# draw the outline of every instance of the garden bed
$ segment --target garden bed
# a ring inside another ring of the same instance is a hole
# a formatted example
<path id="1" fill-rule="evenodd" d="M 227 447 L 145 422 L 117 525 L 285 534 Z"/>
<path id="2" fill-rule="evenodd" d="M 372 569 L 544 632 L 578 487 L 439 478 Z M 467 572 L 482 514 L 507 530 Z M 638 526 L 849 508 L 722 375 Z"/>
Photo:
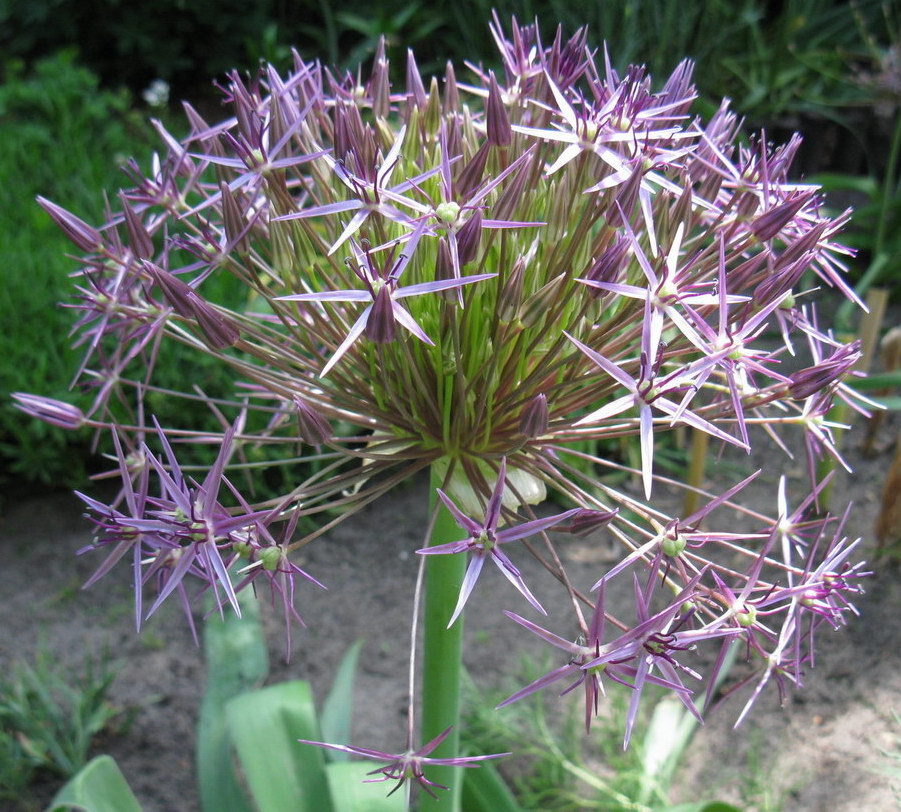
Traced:
<path id="1" fill-rule="evenodd" d="M 132 597 L 123 569 L 86 592 L 80 589 L 99 559 L 73 554 L 90 541 L 91 529 L 75 496 L 59 493 L 13 503 L 0 524 L 4 564 L 0 571 L 0 609 L 7 620 L 0 632 L 0 667 L 6 673 L 16 659 L 30 660 L 43 648 L 61 668 L 77 670 L 86 655 L 107 655 L 119 669 L 111 700 L 132 715 L 130 723 L 97 739 L 95 751 L 113 754 L 147 812 L 198 809 L 194 764 L 194 731 L 204 679 L 203 659 L 175 602 L 167 603 L 138 636 L 134 629 Z M 862 616 L 840 633 L 821 630 L 816 664 L 803 690 L 790 696 L 782 710 L 775 690 L 767 690 L 738 734 L 731 727 L 745 699 L 733 698 L 711 711 L 692 744 L 677 778 L 673 801 L 718 797 L 747 809 L 850 810 L 890 808 L 896 796 L 890 779 L 877 773 L 891 763 L 884 750 L 898 752 L 901 729 L 892 715 L 901 692 L 901 626 L 896 615 L 901 591 L 892 566 L 881 566 L 857 604 Z M 288 663 L 283 662 L 283 629 L 277 612 L 266 612 L 272 662 L 270 680 L 309 679 L 319 700 L 325 696 L 337 661 L 355 638 L 365 640 L 356 692 L 353 741 L 360 746 L 391 749 L 401 744 L 405 730 L 407 649 L 412 590 L 425 515 L 426 480 L 411 482 L 341 525 L 311 547 L 302 565 L 330 590 L 301 589 L 297 605 L 310 627 L 295 632 L 294 654 Z M 493 571 L 468 605 L 466 663 L 481 688 L 494 698 L 522 683 L 522 658 L 537 655 L 531 636 L 504 619 L 501 609 L 524 610 L 521 597 Z M 846 534 L 865 537 L 863 558 L 873 558 L 872 530 L 896 425 L 891 421 L 881 429 L 882 454 L 868 460 L 847 443 L 854 476 L 841 475 L 835 501 L 855 500 Z M 803 465 L 760 447 L 751 459 L 730 451 L 711 471 L 715 492 L 760 466 L 763 474 L 743 493 L 742 504 L 771 512 L 780 472 L 800 483 Z M 590 584 L 615 559 L 608 536 L 568 540 L 559 545 L 571 578 L 578 585 Z M 549 612 L 549 629 L 566 617 L 565 596 L 530 574 L 538 566 L 523 553 L 515 558 Z M 10 811 L 37 809 L 51 797 L 59 782 L 49 777 Z M 551 711 L 580 704 L 577 698 L 557 700 L 549 694 L 545 702 Z M 660 492 L 677 509 L 676 490 Z M 741 663 L 728 679 L 741 678 Z"/>

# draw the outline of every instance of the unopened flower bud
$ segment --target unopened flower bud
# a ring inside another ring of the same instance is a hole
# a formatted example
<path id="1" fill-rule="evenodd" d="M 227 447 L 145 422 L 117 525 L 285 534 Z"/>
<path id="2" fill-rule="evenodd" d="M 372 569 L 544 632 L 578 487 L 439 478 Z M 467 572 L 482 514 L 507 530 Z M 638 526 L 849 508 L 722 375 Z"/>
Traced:
<path id="1" fill-rule="evenodd" d="M 30 416 L 41 420 L 49 424 L 70 430 L 75 430 L 84 425 L 85 419 L 83 412 L 75 406 L 56 399 L 18 392 L 12 395 L 16 407 Z"/>
<path id="2" fill-rule="evenodd" d="M 498 310 L 500 319 L 506 323 L 513 321 L 521 307 L 525 270 L 525 261 L 524 257 L 518 257 L 505 281 L 499 296 Z"/>
<path id="3" fill-rule="evenodd" d="M 274 221 L 269 224 L 269 232 L 272 249 L 272 261 L 274 269 L 284 276 L 291 273 L 296 264 L 295 246 L 289 233 L 292 224 L 287 222 Z"/>
<path id="4" fill-rule="evenodd" d="M 393 305 L 388 287 L 382 287 L 377 293 L 366 322 L 365 333 L 370 340 L 377 343 L 388 343 L 394 340 L 396 333 L 396 325 L 393 310 Z"/>
<path id="5" fill-rule="evenodd" d="M 50 216 L 72 242 L 80 249 L 88 253 L 96 252 L 102 245 L 102 239 L 99 231 L 61 207 L 38 195 L 37 202 Z"/>
<path id="6" fill-rule="evenodd" d="M 494 146 L 507 147 L 512 143 L 512 129 L 498 84 L 492 70 L 489 74 L 489 92 L 486 113 L 488 142 Z"/>
<path id="7" fill-rule="evenodd" d="M 548 428 L 549 418 L 547 399 L 545 394 L 540 393 L 529 401 L 522 411 L 520 419 L 520 433 L 527 437 L 532 438 L 540 437 L 546 433 Z"/>
<path id="8" fill-rule="evenodd" d="M 457 194 L 461 199 L 469 196 L 481 183 L 485 168 L 490 147 L 490 145 L 486 142 L 479 148 L 466 165 L 461 172 L 456 182 L 456 190 Z"/>
<path id="9" fill-rule="evenodd" d="M 565 283 L 566 277 L 565 273 L 561 273 L 537 291 L 524 302 L 520 314 L 520 321 L 527 327 L 531 327 L 548 312 L 551 304 L 557 296 L 561 286 Z"/>
<path id="10" fill-rule="evenodd" d="M 626 257 L 629 245 L 628 239 L 618 234 L 613 242 L 593 264 L 584 278 L 588 282 L 599 282 L 607 284 L 617 282 L 626 263 Z M 599 297 L 606 292 L 602 289 L 589 285 L 592 297 Z"/>
<path id="11" fill-rule="evenodd" d="M 373 64 L 373 68 L 369 83 L 372 102 L 373 115 L 379 118 L 386 119 L 390 112 L 390 96 L 389 63 L 385 53 L 385 36 L 380 36 Z"/>
<path id="12" fill-rule="evenodd" d="M 195 322 L 213 349 L 223 349 L 234 344 L 238 339 L 239 333 L 235 326 L 211 305 L 200 297 L 194 289 L 174 275 L 150 262 L 144 261 L 143 266 L 163 292 L 165 298 L 179 316 Z"/>
<path id="13" fill-rule="evenodd" d="M 859 359 L 861 355 L 859 340 L 847 345 L 840 347 L 828 358 L 813 366 L 802 369 L 789 376 L 791 382 L 788 388 L 791 397 L 799 400 L 803 400 L 820 391 L 825 389 L 848 372 Z"/>
<path id="14" fill-rule="evenodd" d="M 751 224 L 750 229 L 757 239 L 764 242 L 774 238 L 794 217 L 813 196 L 813 192 L 800 195 L 793 199 L 774 207 L 760 216 Z"/>
<path id="15" fill-rule="evenodd" d="M 514 219 L 514 214 L 522 201 L 526 186 L 531 176 L 531 172 L 537 153 L 530 148 L 529 155 L 519 167 L 511 178 L 507 179 L 504 188 L 492 210 L 493 219 L 504 220 Z"/>
<path id="16" fill-rule="evenodd" d="M 129 204 L 124 194 L 120 192 L 119 196 L 123 211 L 126 227 L 129 237 L 129 243 L 134 255 L 142 259 L 152 259 L 154 254 L 154 247 L 152 239 L 140 219 Z"/>
<path id="17" fill-rule="evenodd" d="M 426 106 L 424 116 L 424 125 L 429 132 L 434 132 L 438 130 L 441 117 L 441 100 L 439 87 L 437 78 L 433 76 L 431 82 Z"/>
<path id="18" fill-rule="evenodd" d="M 618 509 L 606 511 L 602 510 L 586 509 L 582 509 L 575 514 L 569 523 L 562 528 L 565 531 L 575 535 L 584 535 L 606 526 L 618 515 Z"/>
<path id="19" fill-rule="evenodd" d="M 220 186 L 224 227 L 229 244 L 242 253 L 246 253 L 250 247 L 247 238 L 247 225 L 238 203 L 228 185 L 223 181 Z"/>
<path id="20" fill-rule="evenodd" d="M 330 439 L 332 432 L 329 422 L 296 394 L 293 398 L 293 402 L 296 409 L 298 426 L 298 434 L 301 440 L 311 445 L 321 445 Z"/>
<path id="21" fill-rule="evenodd" d="M 445 83 L 443 105 L 443 111 L 446 115 L 459 112 L 460 108 L 460 99 L 454 71 L 452 63 L 448 61 L 446 66 L 445 77 Z"/>
<path id="22" fill-rule="evenodd" d="M 462 267 L 473 261 L 477 256 L 482 226 L 482 214 L 476 209 L 456 234 L 460 267 Z"/>
<path id="23" fill-rule="evenodd" d="M 407 54 L 406 81 L 406 93 L 408 105 L 413 105 L 423 110 L 426 108 L 428 100 L 417 64 L 412 49 L 408 49 Z"/>

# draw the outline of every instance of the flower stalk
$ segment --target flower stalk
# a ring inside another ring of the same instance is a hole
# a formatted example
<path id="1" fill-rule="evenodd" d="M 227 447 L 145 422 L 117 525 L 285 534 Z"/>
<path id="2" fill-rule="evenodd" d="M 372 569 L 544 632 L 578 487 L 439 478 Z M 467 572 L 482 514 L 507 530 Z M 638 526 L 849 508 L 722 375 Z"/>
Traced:
<path id="1" fill-rule="evenodd" d="M 466 571 L 466 559 L 459 556 L 429 556 L 426 564 L 423 628 L 422 695 L 430 699 L 422 705 L 421 739 L 428 742 L 453 725 L 451 731 L 435 750 L 436 758 L 451 758 L 459 754 L 463 635 L 463 617 L 449 627 L 448 621 L 454 610 Z M 436 489 L 445 484 L 443 470 L 431 468 L 430 511 L 437 511 L 429 546 L 463 537 L 463 533 L 454 520 L 450 512 L 437 498 Z M 429 778 L 451 789 L 438 796 L 437 809 L 459 812 L 462 785 L 460 779 L 461 768 L 453 765 L 429 766 Z"/>

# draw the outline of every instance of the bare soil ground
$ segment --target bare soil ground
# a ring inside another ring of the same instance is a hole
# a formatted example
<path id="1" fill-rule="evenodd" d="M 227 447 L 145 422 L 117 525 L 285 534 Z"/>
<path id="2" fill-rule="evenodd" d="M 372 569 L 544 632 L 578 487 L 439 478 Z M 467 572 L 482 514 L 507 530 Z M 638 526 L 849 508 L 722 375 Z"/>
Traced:
<path id="1" fill-rule="evenodd" d="M 0 524 L 0 667 L 5 673 L 16 659 L 30 660 L 42 646 L 63 666 L 80 663 L 86 654 L 108 652 L 120 669 L 113 688 L 113 702 L 134 712 L 129 728 L 97 740 L 97 751 L 114 755 L 147 812 L 190 812 L 198 808 L 194 774 L 194 729 L 204 677 L 202 658 L 175 603 L 163 608 L 139 636 L 134 632 L 131 592 L 123 569 L 86 592 L 79 588 L 99 561 L 90 555 L 75 557 L 75 551 L 89 542 L 92 531 L 75 496 L 51 493 L 9 504 Z M 901 711 L 901 594 L 897 566 L 880 566 L 857 605 L 862 616 L 840 633 L 821 632 L 817 661 L 802 691 L 790 696 L 782 709 L 774 692 L 767 693 L 739 731 L 731 729 L 743 700 L 733 700 L 714 710 L 694 739 L 675 786 L 675 800 L 718 797 L 746 808 L 841 812 L 894 809 L 898 788 L 877 771 L 887 764 L 884 748 L 898 748 L 900 730 L 892 711 Z M 271 680 L 309 678 L 318 697 L 325 696 L 336 663 L 354 638 L 366 640 L 357 685 L 354 741 L 366 747 L 397 747 L 403 738 L 407 657 L 412 590 L 425 520 L 426 481 L 417 479 L 348 521 L 310 547 L 303 566 L 330 586 L 328 592 L 303 588 L 297 603 L 310 628 L 297 631 L 293 658 L 284 664 L 281 618 L 267 616 L 272 662 Z M 466 664 L 485 688 L 507 687 L 533 640 L 502 616 L 500 609 L 526 610 L 524 602 L 497 573 L 486 571 L 467 608 Z M 856 474 L 841 477 L 834 502 L 856 502 L 846 533 L 866 538 L 862 556 L 873 557 L 872 529 L 897 424 L 887 423 L 880 439 L 886 450 L 876 458 L 863 458 L 848 440 L 848 455 Z M 713 490 L 760 466 L 764 471 L 741 500 L 765 513 L 774 514 L 777 481 L 783 471 L 802 487 L 802 465 L 768 448 L 711 469 Z M 575 584 L 591 585 L 613 558 L 606 537 L 565 541 L 559 548 Z M 523 552 L 516 560 L 552 618 L 566 616 L 566 597 Z M 39 809 L 58 787 L 49 780 L 9 810 Z M 663 488 L 660 496 L 676 510 L 677 496 Z"/>

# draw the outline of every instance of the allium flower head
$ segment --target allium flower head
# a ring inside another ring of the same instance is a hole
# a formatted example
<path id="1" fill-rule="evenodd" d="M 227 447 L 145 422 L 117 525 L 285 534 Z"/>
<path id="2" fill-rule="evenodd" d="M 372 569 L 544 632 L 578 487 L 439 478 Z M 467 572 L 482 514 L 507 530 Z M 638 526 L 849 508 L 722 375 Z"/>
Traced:
<path id="1" fill-rule="evenodd" d="M 113 506 L 85 498 L 106 555 L 96 578 L 130 560 L 140 619 L 142 593 L 157 585 L 150 611 L 174 594 L 190 609 L 193 581 L 237 608 L 236 591 L 265 585 L 293 620 L 295 583 L 316 582 L 291 557 L 356 511 L 427 468 L 445 478 L 438 496 L 467 538 L 434 540 L 421 554 L 469 556 L 468 571 L 450 622 L 457 620 L 486 560 L 491 559 L 537 612 L 542 610 L 511 559 L 534 554 L 566 589 L 574 615 L 560 638 L 516 614 L 514 621 L 566 653 L 570 660 L 518 695 L 561 680 L 585 685 L 588 719 L 604 676 L 629 685 L 636 705 L 646 682 L 664 686 L 685 702 L 717 672 L 686 663 L 697 647 L 720 649 L 739 637 L 763 684 L 798 684 L 818 625 L 845 623 L 862 573 L 854 544 L 830 536 L 837 522 L 801 515 L 821 491 L 815 464 L 827 454 L 842 462 L 829 410 L 836 396 L 864 409 L 845 382 L 859 353 L 819 323 L 811 292 L 797 289 L 806 274 L 852 300 L 839 233 L 849 214 L 830 219 L 818 188 L 790 177 L 799 138 L 782 145 L 739 139 L 739 119 L 724 102 L 708 122 L 694 117 L 690 61 L 655 81 L 642 67 L 614 68 L 607 53 L 590 48 L 584 31 L 543 44 L 537 24 L 504 28 L 495 15 L 491 28 L 503 65 L 495 72 L 449 66 L 435 81 L 424 81 L 410 52 L 402 86 L 391 87 L 388 48 L 381 43 L 370 71 L 338 72 L 298 59 L 286 75 L 264 65 L 254 77 L 229 76 L 224 89 L 229 116 L 212 125 L 187 106 L 190 134 L 181 142 L 156 123 L 162 146 L 146 170 L 129 163 L 131 186 L 115 199 L 105 223 L 94 226 L 43 198 L 38 201 L 84 255 L 76 278 L 74 344 L 84 351 L 76 383 L 92 388 L 95 402 L 83 414 L 59 402 L 19 393 L 20 409 L 56 425 L 111 430 L 124 490 Z M 774 497 L 771 517 L 740 506 L 742 489 L 753 477 L 704 495 L 706 506 L 691 516 L 669 515 L 657 502 L 666 480 L 655 463 L 672 430 L 684 426 L 745 452 L 764 440 L 790 450 L 793 435 L 803 441 L 812 492 Z M 186 378 L 182 391 L 160 390 L 155 367 L 163 341 L 215 359 L 233 373 L 234 393 L 210 400 Z M 581 585 L 570 581 L 547 529 L 568 533 L 595 529 L 621 546 L 622 557 Z M 171 425 L 146 434 L 142 416 L 160 396 L 208 401 L 221 432 Z M 236 475 L 266 465 L 290 471 L 291 491 L 254 502 L 236 489 Z M 358 751 L 388 761 L 384 777 L 417 779 L 432 744 L 399 756 Z M 180 442 L 210 446 L 210 471 L 194 479 L 177 458 Z M 627 605 L 597 609 L 614 578 L 634 583 Z M 551 516 L 531 510 L 550 493 L 566 504 Z M 218 300 L 212 278 L 227 278 L 240 295 Z M 772 330 L 782 336 L 778 347 L 762 338 Z M 779 366 L 790 352 L 795 373 Z"/>

